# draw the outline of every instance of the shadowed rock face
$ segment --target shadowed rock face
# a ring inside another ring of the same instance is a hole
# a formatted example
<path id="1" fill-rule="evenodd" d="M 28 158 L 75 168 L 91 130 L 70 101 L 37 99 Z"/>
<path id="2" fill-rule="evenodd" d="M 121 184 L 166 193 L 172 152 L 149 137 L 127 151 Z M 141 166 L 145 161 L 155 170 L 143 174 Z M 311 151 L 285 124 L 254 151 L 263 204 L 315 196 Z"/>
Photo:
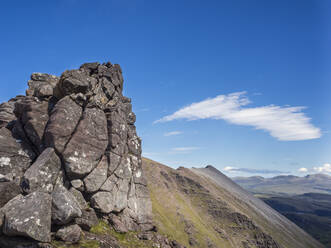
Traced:
<path id="1" fill-rule="evenodd" d="M 141 139 L 137 136 L 134 124 L 136 117 L 132 111 L 131 100 L 122 95 L 123 83 L 121 68 L 108 62 L 104 64 L 94 63 L 86 63 L 76 70 L 65 71 L 60 77 L 39 73 L 32 74 L 25 96 L 18 96 L 0 105 L 0 195 L 5 196 L 0 199 L 0 229 L 0 245 L 2 239 L 9 239 L 5 236 L 21 236 L 44 242 L 50 241 L 51 226 L 56 226 L 59 231 L 57 235 L 63 239 L 70 235 L 70 239 L 78 240 L 80 227 L 86 229 L 96 223 L 96 214 L 116 221 L 116 226 L 121 226 L 123 230 L 140 230 L 147 231 L 153 228 L 151 216 L 151 204 L 141 164 Z M 33 221 L 37 217 L 39 221 Z"/>

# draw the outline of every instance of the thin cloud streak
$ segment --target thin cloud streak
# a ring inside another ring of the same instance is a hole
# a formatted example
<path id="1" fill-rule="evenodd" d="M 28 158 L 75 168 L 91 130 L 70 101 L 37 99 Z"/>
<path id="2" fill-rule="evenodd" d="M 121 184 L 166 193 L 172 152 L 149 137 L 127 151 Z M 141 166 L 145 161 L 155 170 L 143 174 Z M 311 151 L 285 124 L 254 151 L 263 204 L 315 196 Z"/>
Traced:
<path id="1" fill-rule="evenodd" d="M 169 136 L 173 136 L 182 134 L 182 132 L 180 131 L 174 131 L 170 132 L 164 133 L 164 136 L 168 137 Z"/>
<path id="2" fill-rule="evenodd" d="M 228 167 L 223 168 L 223 170 L 230 173 L 237 172 L 242 172 L 254 174 L 279 174 L 290 173 L 288 172 L 287 172 L 276 170 L 261 169 L 245 168 L 239 168 L 227 166 Z"/>
<path id="3" fill-rule="evenodd" d="M 306 140 L 320 138 L 322 134 L 319 128 L 310 123 L 311 119 L 302 112 L 306 107 L 295 107 L 287 106 L 283 107 L 274 105 L 250 108 L 244 107 L 250 103 L 250 101 L 247 97 L 245 92 L 237 92 L 226 95 L 220 95 L 213 98 L 209 98 L 203 101 L 195 103 L 180 109 L 174 113 L 164 117 L 154 122 L 155 123 L 167 122 L 179 119 L 193 120 L 204 119 L 212 119 L 221 120 L 221 119 L 233 124 L 240 125 L 251 126 L 257 129 L 266 131 L 273 137 L 282 141 L 287 141 Z"/>
<path id="4" fill-rule="evenodd" d="M 192 151 L 200 149 L 199 147 L 176 147 L 171 149 L 174 151 L 176 151 L 183 152 Z"/>
<path id="5" fill-rule="evenodd" d="M 331 173 L 331 165 L 330 163 L 327 163 L 323 164 L 323 165 L 319 167 L 315 167 L 313 168 L 315 172 L 322 173 Z"/>
<path id="6" fill-rule="evenodd" d="M 303 167 L 301 168 L 300 169 L 299 167 L 298 172 L 303 173 L 307 173 L 308 171 L 308 169 Z"/>

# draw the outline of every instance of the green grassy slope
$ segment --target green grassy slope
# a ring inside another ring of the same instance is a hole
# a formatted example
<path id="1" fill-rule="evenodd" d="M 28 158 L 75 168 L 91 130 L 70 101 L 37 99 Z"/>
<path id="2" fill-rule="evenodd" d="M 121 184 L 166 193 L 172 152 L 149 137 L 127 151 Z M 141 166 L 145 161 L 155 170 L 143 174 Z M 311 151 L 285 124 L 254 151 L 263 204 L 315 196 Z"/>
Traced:
<path id="1" fill-rule="evenodd" d="M 193 170 L 182 168 L 175 170 L 148 159 L 143 159 L 143 165 L 149 186 L 153 205 L 154 220 L 160 232 L 178 241 L 187 247 L 229 248 L 233 247 L 238 248 L 272 248 L 276 247 L 291 248 L 317 248 L 322 247 L 319 243 L 293 224 L 287 220 L 291 224 L 287 226 L 282 223 L 274 223 L 267 218 L 268 213 L 259 212 L 246 202 L 240 199 L 227 189 L 219 185 L 209 178 L 205 176 L 200 175 Z M 272 209 L 262 202 L 274 214 L 279 215 Z M 296 236 L 292 233 L 299 230 Z M 286 230 L 286 228 L 291 229 L 295 230 Z"/>

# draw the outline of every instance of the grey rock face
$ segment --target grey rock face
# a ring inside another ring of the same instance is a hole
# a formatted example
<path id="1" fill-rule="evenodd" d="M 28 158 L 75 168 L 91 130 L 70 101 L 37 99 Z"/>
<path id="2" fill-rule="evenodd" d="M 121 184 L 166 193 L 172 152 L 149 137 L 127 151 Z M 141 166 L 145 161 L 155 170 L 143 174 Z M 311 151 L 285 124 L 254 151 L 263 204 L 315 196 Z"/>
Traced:
<path id="1" fill-rule="evenodd" d="M 55 152 L 53 148 L 46 148 L 42 153 L 37 159 L 25 173 L 22 181 L 21 186 L 24 192 L 28 193 L 36 191 L 42 191 L 50 193 L 53 191 L 53 186 L 54 186 L 60 170 L 61 168 L 61 162 Z"/>
<path id="2" fill-rule="evenodd" d="M 14 112 L 15 104 L 12 100 L 11 102 L 7 102 L 0 104 L 0 127 L 5 127 L 14 120 L 16 119 Z"/>
<path id="3" fill-rule="evenodd" d="M 92 109 L 88 108 L 84 110 L 83 119 L 79 123 L 76 131 L 73 135 L 66 148 L 63 154 L 63 159 L 64 157 L 66 171 L 68 176 L 73 179 L 82 178 L 93 170 L 102 156 L 108 144 L 107 133 L 107 123 L 104 112 L 96 108 Z"/>
<path id="4" fill-rule="evenodd" d="M 15 139 L 12 134 L 9 130 L 5 128 L 1 128 L 0 131 L 0 174 L 4 175 L 8 175 L 9 178 L 18 179 L 22 176 L 24 172 L 30 165 L 30 164 L 35 157 L 35 153 L 33 151 L 24 141 Z"/>
<path id="5" fill-rule="evenodd" d="M 31 75 L 31 79 L 28 82 L 29 89 L 26 92 L 28 96 L 44 97 L 48 97 L 53 95 L 53 90 L 57 84 L 59 80 L 59 78 L 55 76 L 47 74 L 41 73 L 35 73 Z"/>
<path id="6" fill-rule="evenodd" d="M 56 232 L 56 238 L 57 238 L 63 241 L 73 243 L 77 243 L 80 239 L 82 230 L 81 229 L 78 225 L 74 224 L 72 225 L 66 226 L 60 229 Z"/>
<path id="7" fill-rule="evenodd" d="M 101 160 L 98 165 L 84 180 L 85 188 L 87 192 L 92 193 L 98 191 L 102 185 L 103 185 L 107 178 L 108 164 L 107 158 L 105 155 Z"/>
<path id="8" fill-rule="evenodd" d="M 5 217 L 5 221 L 3 229 L 4 234 L 10 236 L 22 236 L 27 237 L 43 242 L 50 242 L 51 216 L 51 197 L 49 194 L 41 192 L 35 192 L 25 196 L 19 195 L 14 198 L 6 204 L 3 208 L 4 213 Z"/>
<path id="9" fill-rule="evenodd" d="M 9 182 L 0 182 L 0 196 L 1 194 L 0 201 L 0 208 L 2 207 L 9 201 L 13 198 L 22 193 L 20 188 L 15 182 L 11 181 Z"/>
<path id="10" fill-rule="evenodd" d="M 82 116 L 82 107 L 80 106 L 71 99 L 70 96 L 66 96 L 57 103 L 53 109 L 50 116 L 45 133 L 45 137 L 44 137 L 46 145 L 50 147 L 54 147 L 58 152 L 62 153 L 67 143 L 71 137 L 78 123 Z"/>
<path id="11" fill-rule="evenodd" d="M 59 224 L 66 224 L 70 222 L 72 220 L 77 217 L 81 217 L 82 213 L 78 202 L 74 196 L 63 186 L 58 185 L 60 186 L 56 186 L 52 194 L 52 219 L 54 223 Z"/>
<path id="12" fill-rule="evenodd" d="M 151 223 L 151 205 L 141 164 L 141 141 L 137 134 L 134 124 L 136 117 L 132 110 L 131 99 L 122 95 L 123 81 L 121 67 L 108 62 L 103 64 L 95 63 L 86 63 L 76 70 L 66 71 L 59 77 L 41 73 L 33 73 L 28 83 L 29 88 L 26 92 L 27 96 L 18 96 L 0 105 L 0 210 L 3 206 L 6 232 L 0 238 L 0 245 L 13 244 L 10 235 L 22 236 L 16 240 L 22 240 L 26 237 L 45 242 L 49 241 L 50 226 L 54 225 L 53 230 L 61 229 L 56 235 L 59 239 L 75 243 L 79 238 L 77 224 L 86 231 L 99 222 L 96 214 L 102 214 L 104 218 L 112 219 L 111 224 L 122 232 L 133 230 L 147 230 Z M 37 217 L 44 218 L 37 222 L 31 222 Z M 65 226 L 73 223 L 77 226 Z M 14 219 L 15 213 L 19 218 Z M 23 197 L 21 193 L 29 195 Z M 46 199 L 39 199 L 44 195 Z M 45 229 L 41 232 L 41 226 Z M 22 241 L 22 245 L 28 244 Z"/>
<path id="13" fill-rule="evenodd" d="M 49 102 L 40 100 L 36 98 L 32 97 L 26 97 L 15 104 L 15 115 L 20 116 L 20 120 L 23 126 L 25 133 L 29 140 L 35 147 L 40 153 L 43 149 L 43 145 L 42 141 L 45 128 L 48 121 L 48 114 Z"/>

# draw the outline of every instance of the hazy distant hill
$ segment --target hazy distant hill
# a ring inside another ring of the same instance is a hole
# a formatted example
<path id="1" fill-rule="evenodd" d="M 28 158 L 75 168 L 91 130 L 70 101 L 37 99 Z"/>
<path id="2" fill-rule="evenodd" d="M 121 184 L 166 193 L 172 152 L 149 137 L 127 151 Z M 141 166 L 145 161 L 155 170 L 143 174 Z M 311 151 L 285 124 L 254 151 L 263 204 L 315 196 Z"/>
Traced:
<path id="1" fill-rule="evenodd" d="M 329 248 L 331 248 L 331 195 L 327 194 L 307 193 L 307 194 L 295 196 L 285 197 L 270 197 L 263 199 L 266 203 L 295 223 L 309 233 L 318 240 Z"/>
<path id="2" fill-rule="evenodd" d="M 154 220 L 159 232 L 179 242 L 187 247 L 212 248 L 306 248 L 324 247 L 300 228 L 266 204 L 249 193 L 236 184 L 212 166 L 200 169 L 194 169 L 180 168 L 176 170 L 148 159 L 143 159 L 143 165 L 151 195 L 153 210 Z"/>
<path id="3" fill-rule="evenodd" d="M 318 193 L 331 194 L 331 176 L 323 174 L 314 174 L 303 177 L 299 177 L 290 175 L 288 176 L 278 176 L 271 178 L 265 178 L 257 176 L 249 177 L 235 177 L 231 179 L 244 188 L 254 193 L 258 193 L 275 195 L 295 195 L 309 193 Z"/>
<path id="4" fill-rule="evenodd" d="M 303 177 L 291 176 L 279 176 L 271 178 L 265 178 L 257 176 L 249 177 L 239 177 L 233 178 L 233 180 L 249 191 L 260 197 L 263 201 L 299 226 L 329 248 L 331 248 L 331 177 L 323 174 L 316 174 Z"/>

